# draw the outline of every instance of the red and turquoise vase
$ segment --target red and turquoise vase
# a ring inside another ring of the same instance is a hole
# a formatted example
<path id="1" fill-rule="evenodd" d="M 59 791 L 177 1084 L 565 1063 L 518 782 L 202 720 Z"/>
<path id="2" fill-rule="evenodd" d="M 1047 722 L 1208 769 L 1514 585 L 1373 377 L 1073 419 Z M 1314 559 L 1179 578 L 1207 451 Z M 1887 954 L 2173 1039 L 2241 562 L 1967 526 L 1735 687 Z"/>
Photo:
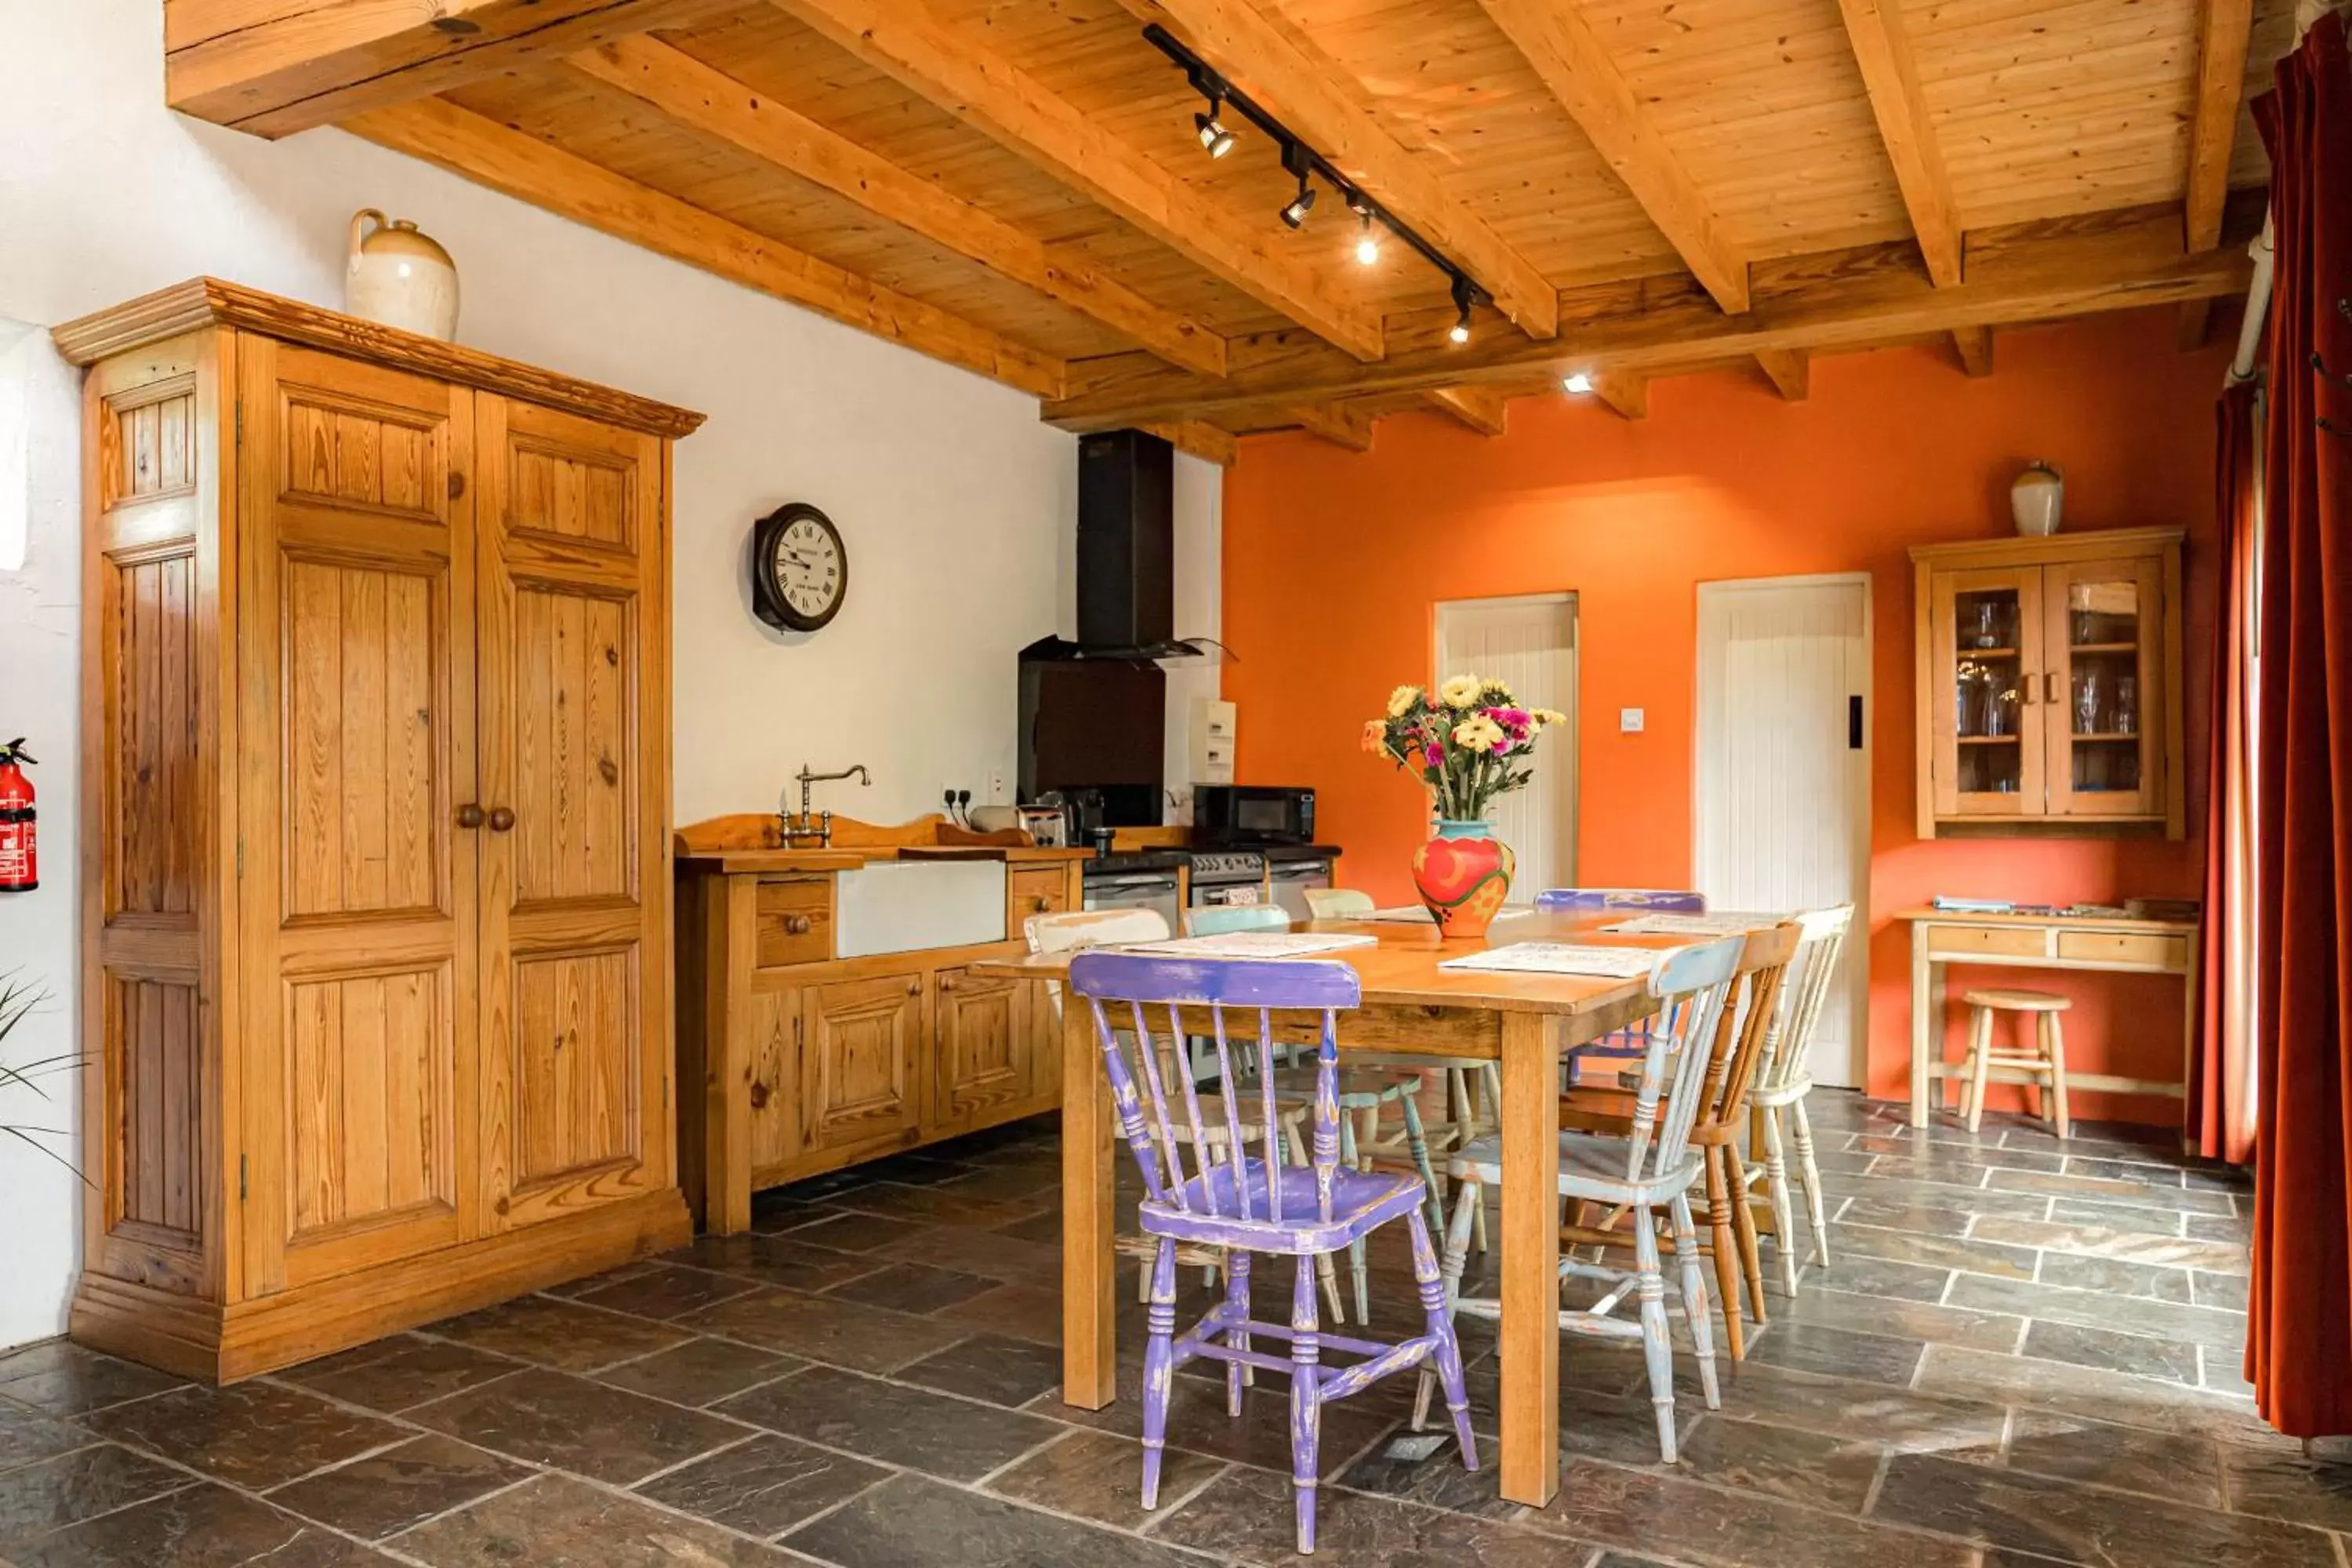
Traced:
<path id="1" fill-rule="evenodd" d="M 1445 938 L 1483 938 L 1507 897 L 1516 860 L 1509 847 L 1493 836 L 1491 824 L 1482 820 L 1439 819 L 1435 835 L 1416 854 L 1413 864 L 1415 889 Z"/>

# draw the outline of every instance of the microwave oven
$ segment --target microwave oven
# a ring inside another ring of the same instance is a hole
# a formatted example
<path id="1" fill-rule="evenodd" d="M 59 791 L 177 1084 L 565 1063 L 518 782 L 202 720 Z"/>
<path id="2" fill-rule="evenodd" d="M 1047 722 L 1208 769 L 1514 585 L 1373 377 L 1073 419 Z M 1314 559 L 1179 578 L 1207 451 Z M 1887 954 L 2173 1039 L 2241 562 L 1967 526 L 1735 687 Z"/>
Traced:
<path id="1" fill-rule="evenodd" d="M 1315 790 L 1306 787 L 1195 784 L 1192 842 L 1199 847 L 1255 847 L 1309 845 L 1315 841 Z"/>

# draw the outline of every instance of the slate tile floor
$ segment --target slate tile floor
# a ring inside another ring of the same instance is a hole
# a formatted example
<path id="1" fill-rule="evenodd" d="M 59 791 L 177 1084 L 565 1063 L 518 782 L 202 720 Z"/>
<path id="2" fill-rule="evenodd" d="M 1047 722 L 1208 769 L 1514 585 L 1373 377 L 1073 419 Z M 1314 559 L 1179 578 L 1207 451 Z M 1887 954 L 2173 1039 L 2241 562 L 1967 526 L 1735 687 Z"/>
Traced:
<path id="1" fill-rule="evenodd" d="M 1137 1501 L 1139 1309 L 1122 1327 L 1129 1396 L 1105 1413 L 1072 1412 L 1056 1401 L 1056 1160 L 1051 1126 L 1028 1125 L 762 1195 L 755 1236 L 719 1240 L 226 1390 L 198 1387 L 58 1342 L 0 1358 L 0 1559 L 29 1568 L 358 1568 L 398 1563 L 442 1568 L 654 1568 L 820 1562 L 842 1568 L 1149 1568 L 1291 1563 L 1283 1383 L 1262 1376 L 1241 1422 L 1228 1422 L 1218 1381 L 1181 1379 L 1160 1510 Z M 1643 1568 L 1658 1564 L 1970 1568 L 2047 1563 L 2352 1568 L 2352 1468 L 2313 1463 L 2256 1419 L 2240 1376 L 2249 1194 L 2234 1173 L 2181 1161 L 2149 1131 L 2094 1126 L 2064 1146 L 2031 1123 L 1907 1129 L 1898 1105 L 1818 1094 L 1837 1258 L 1772 1310 L 1717 1414 L 1704 1411 L 1685 1357 L 1679 1465 L 1660 1467 L 1638 1353 L 1580 1340 L 1564 1348 L 1562 1491 L 1540 1511 L 1502 1501 L 1491 1468 L 1465 1475 L 1449 1445 L 1428 1456 L 1396 1444 L 1411 1385 L 1382 1386 L 1329 1415 L 1319 1562 L 1418 1568 Z M 1412 1295 L 1400 1237 L 1374 1249 L 1379 1331 L 1409 1332 Z M 1498 1372 L 1488 1326 L 1465 1323 L 1477 1428 L 1491 1446 Z"/>

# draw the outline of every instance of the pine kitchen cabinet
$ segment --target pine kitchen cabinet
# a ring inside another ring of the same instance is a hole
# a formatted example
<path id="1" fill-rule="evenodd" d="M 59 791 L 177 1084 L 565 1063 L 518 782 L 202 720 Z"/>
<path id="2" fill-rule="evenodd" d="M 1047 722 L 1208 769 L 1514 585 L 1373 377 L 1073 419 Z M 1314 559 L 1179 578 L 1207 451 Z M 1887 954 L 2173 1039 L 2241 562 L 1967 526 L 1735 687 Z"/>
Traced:
<path id="1" fill-rule="evenodd" d="M 1084 850 L 970 842 L 938 816 L 886 828 L 835 817 L 830 847 L 784 847 L 778 817 L 746 814 L 688 826 L 677 834 L 677 1032 L 681 1172 L 688 1203 L 713 1234 L 748 1230 L 754 1191 L 1057 1108 L 1061 1039 L 1042 983 L 972 974 L 971 964 L 1024 952 L 1022 923 L 1031 915 L 1079 908 Z M 1003 860 L 1003 917 L 971 942 L 844 956 L 841 877 L 882 861 L 930 858 Z"/>
<path id="2" fill-rule="evenodd" d="M 2139 529 L 1914 547 L 1917 732 L 1917 831 L 1924 839 L 1953 832 L 2157 833 L 2178 839 L 2185 832 L 2182 531 L 2170 529 Z"/>
<path id="3" fill-rule="evenodd" d="M 85 369 L 82 885 L 89 1200 L 70 1329 L 75 1339 L 186 1374 L 239 1379 L 670 1247 L 690 1233 L 675 1172 L 668 968 L 669 448 L 699 415 L 211 279 L 198 279 L 55 329 L 58 350 Z"/>

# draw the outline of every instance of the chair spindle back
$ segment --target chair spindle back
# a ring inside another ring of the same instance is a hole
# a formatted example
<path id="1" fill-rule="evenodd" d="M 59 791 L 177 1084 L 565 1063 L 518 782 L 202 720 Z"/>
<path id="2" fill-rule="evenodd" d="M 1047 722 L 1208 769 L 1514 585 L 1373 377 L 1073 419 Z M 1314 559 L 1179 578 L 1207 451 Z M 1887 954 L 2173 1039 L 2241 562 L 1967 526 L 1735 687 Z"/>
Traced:
<path id="1" fill-rule="evenodd" d="M 1852 903 L 1806 911 L 1793 917 L 1801 934 L 1796 956 L 1781 986 L 1781 1004 L 1755 1086 L 1759 1089 L 1775 1090 L 1790 1087 L 1806 1075 L 1809 1047 L 1833 983 L 1854 912 Z"/>
<path id="2" fill-rule="evenodd" d="M 1691 1107 L 1697 1124 L 1717 1131 L 1730 1128 L 1745 1112 L 1748 1093 L 1766 1054 L 1777 1018 L 1784 978 L 1801 942 L 1801 927 L 1792 921 L 1752 931 L 1745 938 L 1735 992 L 1736 1005 L 1727 1008 L 1720 1021 L 1701 1091 Z"/>
<path id="3" fill-rule="evenodd" d="M 1646 1167 L 1663 1173 L 1679 1160 L 1690 1126 L 1684 1111 L 1699 1082 L 1691 1067 L 1695 1060 L 1703 1064 L 1719 1016 L 1737 975 L 1743 941 L 1736 936 L 1663 953 L 1651 973 L 1648 992 L 1657 1005 L 1657 1020 L 1645 1035 L 1627 1156 L 1627 1177 L 1639 1180 Z M 1657 1126 L 1661 1100 L 1667 1105 L 1665 1127 Z M 1671 1094 L 1667 1081 L 1669 1063 L 1676 1064 Z"/>

